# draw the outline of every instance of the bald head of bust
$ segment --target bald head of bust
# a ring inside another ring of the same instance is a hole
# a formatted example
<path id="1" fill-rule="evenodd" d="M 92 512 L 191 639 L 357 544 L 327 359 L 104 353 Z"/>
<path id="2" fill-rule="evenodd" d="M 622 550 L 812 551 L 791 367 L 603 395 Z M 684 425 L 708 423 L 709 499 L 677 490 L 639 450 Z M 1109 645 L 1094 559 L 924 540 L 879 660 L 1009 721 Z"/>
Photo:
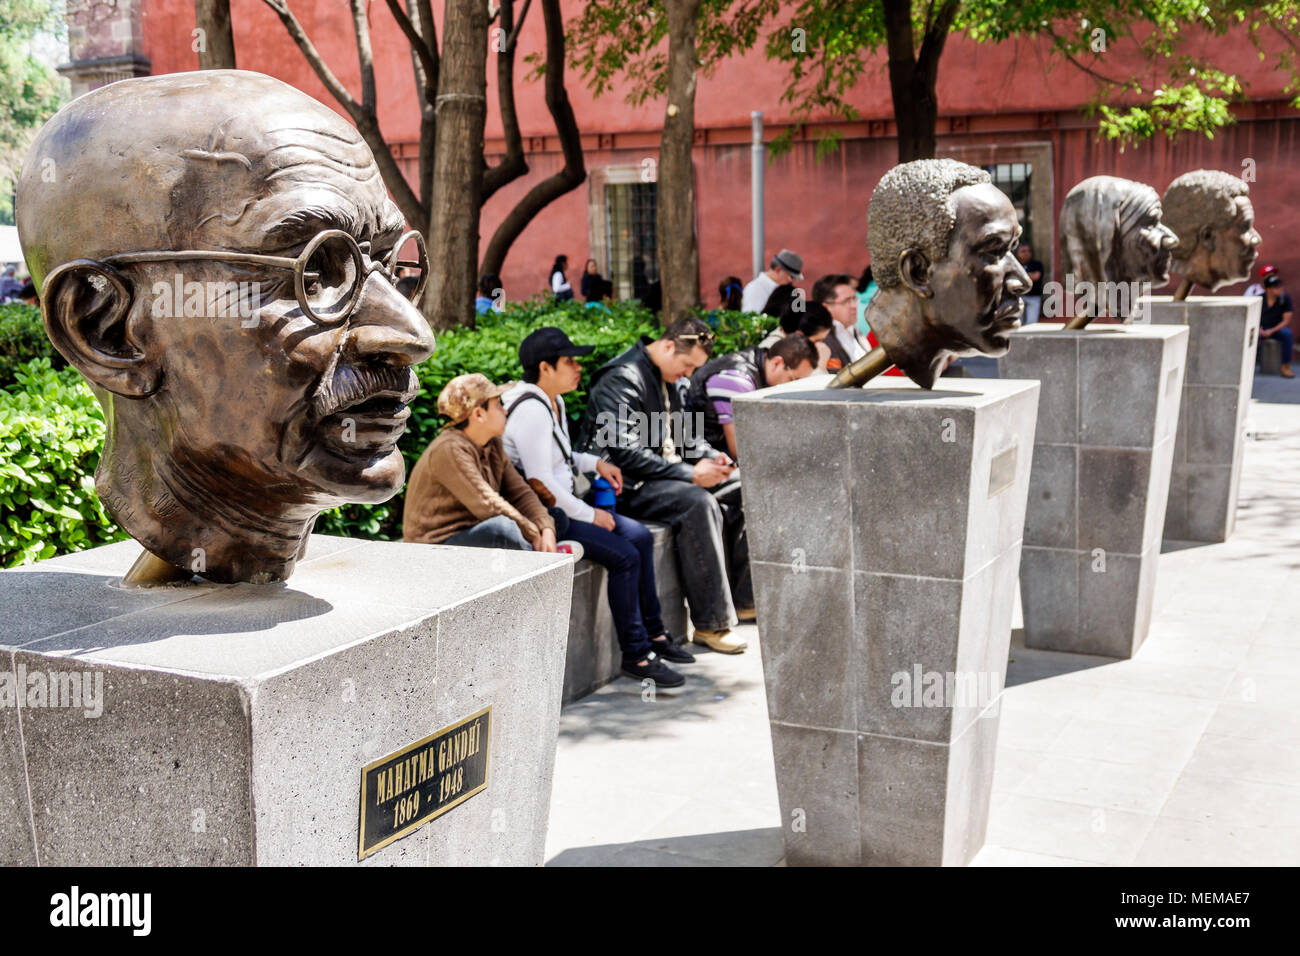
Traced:
<path id="1" fill-rule="evenodd" d="M 105 409 L 108 431 L 96 484 L 110 514 L 157 557 L 216 580 L 278 580 L 288 576 L 319 511 L 340 503 L 383 501 L 400 489 L 406 469 L 396 445 L 418 386 L 411 367 L 432 353 L 433 337 L 421 313 L 395 289 L 383 267 L 405 229 L 367 145 L 341 116 L 279 80 L 246 71 L 209 71 L 125 80 L 93 91 L 67 105 L 41 129 L 26 158 L 17 189 L 18 229 L 29 267 L 40 289 L 46 330 L 58 350 L 87 378 Z M 329 321 L 301 307 L 305 297 L 344 302 L 337 290 L 355 290 Z M 327 229 L 343 233 L 318 246 L 296 286 L 293 262 Z M 229 289 L 237 289 L 241 309 L 229 309 Z"/>

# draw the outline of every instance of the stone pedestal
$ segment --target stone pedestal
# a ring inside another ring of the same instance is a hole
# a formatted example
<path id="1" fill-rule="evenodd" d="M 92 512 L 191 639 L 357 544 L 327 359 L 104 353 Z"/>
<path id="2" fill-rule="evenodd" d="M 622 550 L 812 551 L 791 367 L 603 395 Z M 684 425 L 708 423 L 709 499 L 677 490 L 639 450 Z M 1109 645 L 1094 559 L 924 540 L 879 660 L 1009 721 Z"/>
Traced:
<path id="1" fill-rule="evenodd" d="M 1188 339 L 1187 328 L 1165 325 L 1095 326 L 1067 332 L 1060 323 L 1038 323 L 1015 333 L 1010 351 L 999 360 L 999 374 L 1010 379 L 1040 378 L 1042 389 L 1020 574 L 1025 640 L 1028 647 L 1128 658 L 1134 654 L 1148 633 L 1172 461 Z"/>
<path id="2" fill-rule="evenodd" d="M 1182 303 L 1165 296 L 1140 298 L 1138 307 L 1153 325 L 1186 325 L 1190 334 L 1167 509 L 1163 530 L 1164 539 L 1201 542 L 1225 542 L 1234 529 L 1241 473 L 1245 424 L 1252 389 L 1262 298 L 1253 296 L 1191 297 Z"/>
<path id="3" fill-rule="evenodd" d="M 130 592 L 115 586 L 140 549 L 131 541 L 0 573 L 0 601 L 7 618 L 0 658 L 0 673 L 48 683 L 49 695 L 0 708 L 0 865 L 357 865 L 362 768 L 488 708 L 486 788 L 362 860 L 365 865 L 542 864 L 564 668 L 573 561 L 565 556 L 315 537 L 291 579 L 284 585 L 191 585 Z"/>
<path id="4" fill-rule="evenodd" d="M 886 865 L 964 865 L 983 846 L 1038 403 L 1038 383 L 972 379 L 943 380 L 930 392 L 901 379 L 877 379 L 863 390 L 826 390 L 820 377 L 757 392 L 734 402 L 751 562 L 787 859 L 793 864 Z"/>

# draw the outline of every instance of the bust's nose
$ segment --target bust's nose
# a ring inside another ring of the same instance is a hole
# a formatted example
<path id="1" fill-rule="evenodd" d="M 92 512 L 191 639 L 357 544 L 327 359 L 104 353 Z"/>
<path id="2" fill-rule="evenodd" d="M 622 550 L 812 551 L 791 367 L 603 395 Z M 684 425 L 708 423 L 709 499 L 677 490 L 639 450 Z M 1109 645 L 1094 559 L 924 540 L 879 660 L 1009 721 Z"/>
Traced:
<path id="1" fill-rule="evenodd" d="M 373 271 L 367 278 L 350 323 L 349 349 L 359 357 L 399 365 L 415 365 L 432 355 L 435 345 L 434 336 L 422 313 L 385 278 Z"/>
<path id="2" fill-rule="evenodd" d="M 1162 223 L 1160 226 L 1160 244 L 1162 248 L 1174 248 L 1179 245 L 1179 241 L 1176 235 L 1171 228 Z"/>
<path id="3" fill-rule="evenodd" d="M 1005 281 L 1005 286 L 1008 291 L 1017 296 L 1026 294 L 1033 285 L 1023 265 L 1016 256 L 1012 255 L 1010 259 L 1012 266 Z"/>

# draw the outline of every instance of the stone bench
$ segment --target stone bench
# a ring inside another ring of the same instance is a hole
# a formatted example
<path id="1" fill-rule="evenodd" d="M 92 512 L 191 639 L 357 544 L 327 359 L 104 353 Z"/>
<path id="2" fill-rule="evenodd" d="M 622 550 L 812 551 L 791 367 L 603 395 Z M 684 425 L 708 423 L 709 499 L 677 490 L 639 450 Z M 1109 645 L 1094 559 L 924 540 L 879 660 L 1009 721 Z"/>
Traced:
<path id="1" fill-rule="evenodd" d="M 606 594 L 606 570 L 592 560 L 584 559 L 575 566 L 562 699 L 565 704 L 578 699 L 619 677 L 621 670 L 621 657 Z M 656 580 L 666 628 L 677 637 L 687 637 L 688 615 L 681 587 L 672 533 L 667 526 L 646 522 L 654 536 Z"/>
<path id="2" fill-rule="evenodd" d="M 1258 344 L 1257 360 L 1261 373 L 1268 375 L 1281 375 L 1281 343 L 1271 337 L 1260 337 Z"/>

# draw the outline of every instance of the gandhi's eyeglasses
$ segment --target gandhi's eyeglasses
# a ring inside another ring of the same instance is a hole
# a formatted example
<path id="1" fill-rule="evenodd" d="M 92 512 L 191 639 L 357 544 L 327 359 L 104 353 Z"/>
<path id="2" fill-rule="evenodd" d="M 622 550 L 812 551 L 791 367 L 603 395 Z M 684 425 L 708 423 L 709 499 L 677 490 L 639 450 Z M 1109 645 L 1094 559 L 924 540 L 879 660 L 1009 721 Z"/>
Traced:
<path id="1" fill-rule="evenodd" d="M 184 260 L 200 260 L 259 265 L 293 271 L 295 297 L 303 313 L 321 325 L 337 325 L 347 320 L 355 308 L 364 284 L 370 273 L 377 270 L 396 287 L 399 280 L 398 269 L 414 269 L 415 287 L 409 299 L 418 306 L 429 275 L 427 250 L 423 236 L 414 229 L 402 235 L 382 262 L 366 263 L 371 243 L 358 244 L 350 234 L 341 230 L 325 230 L 313 237 L 298 256 L 291 257 L 222 251 L 183 250 L 179 251 L 126 253 L 104 258 L 103 262 L 113 265 Z M 412 240 L 416 246 L 416 259 L 400 259 L 401 250 Z"/>

